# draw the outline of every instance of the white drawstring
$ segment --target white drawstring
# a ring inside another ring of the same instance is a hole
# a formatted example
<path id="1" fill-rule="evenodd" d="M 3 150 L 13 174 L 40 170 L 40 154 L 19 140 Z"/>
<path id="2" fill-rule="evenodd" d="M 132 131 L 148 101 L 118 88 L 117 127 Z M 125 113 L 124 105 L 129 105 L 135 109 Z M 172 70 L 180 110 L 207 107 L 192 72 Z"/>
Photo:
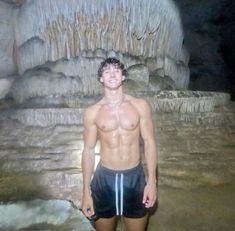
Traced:
<path id="1" fill-rule="evenodd" d="M 123 179 L 124 177 L 122 172 L 120 175 L 120 183 L 118 186 L 118 177 L 119 175 L 120 174 L 116 173 L 115 178 L 115 194 L 116 210 L 116 215 L 123 215 Z M 120 214 L 119 211 L 119 188 L 120 190 Z"/>
<path id="2" fill-rule="evenodd" d="M 116 207 L 116 215 L 119 215 L 118 200 L 118 174 L 116 174 L 115 179 L 115 193 Z"/>
<path id="3" fill-rule="evenodd" d="M 123 215 L 123 174 L 121 174 L 120 189 L 121 193 L 120 204 L 120 215 Z"/>

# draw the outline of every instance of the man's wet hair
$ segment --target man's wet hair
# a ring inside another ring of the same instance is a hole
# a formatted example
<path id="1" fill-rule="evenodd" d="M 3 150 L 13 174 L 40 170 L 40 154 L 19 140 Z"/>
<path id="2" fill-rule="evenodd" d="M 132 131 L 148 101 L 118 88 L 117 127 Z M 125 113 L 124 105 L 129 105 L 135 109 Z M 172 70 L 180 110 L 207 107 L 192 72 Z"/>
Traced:
<path id="1" fill-rule="evenodd" d="M 105 68 L 109 65 L 113 65 L 120 69 L 122 71 L 122 75 L 125 76 L 126 76 L 126 70 L 123 63 L 118 59 L 113 57 L 108 57 L 110 58 L 107 58 L 103 61 L 101 63 L 98 70 L 98 78 L 100 81 L 100 78 L 102 75 Z"/>

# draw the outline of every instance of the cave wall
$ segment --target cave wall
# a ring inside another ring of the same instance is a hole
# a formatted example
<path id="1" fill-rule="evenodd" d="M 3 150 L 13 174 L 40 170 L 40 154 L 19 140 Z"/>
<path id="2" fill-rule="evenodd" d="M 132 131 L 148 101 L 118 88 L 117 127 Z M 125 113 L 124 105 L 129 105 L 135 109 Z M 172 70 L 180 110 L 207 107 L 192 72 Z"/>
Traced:
<path id="1" fill-rule="evenodd" d="M 0 1 L 0 61 L 1 59 L 0 66 L 0 78 L 9 75 L 13 74 L 16 70 L 16 68 L 14 60 L 14 54 L 13 56 L 14 50 L 14 34 L 13 15 L 13 11 L 12 6 L 6 3 Z"/>
<path id="2" fill-rule="evenodd" d="M 0 1 L 0 100 L 4 98 L 8 93 L 14 80 L 12 77 L 16 71 L 16 68 L 14 56 L 15 41 L 14 38 L 14 24 L 12 18 L 13 20 L 13 10 L 12 6 L 6 3 Z"/>
<path id="3" fill-rule="evenodd" d="M 223 54 L 224 59 L 229 70 L 228 69 L 229 90 L 230 91 L 232 100 L 235 100 L 235 42 L 234 44 L 235 38 L 235 2 L 231 0 L 230 1 L 227 5 L 222 13 L 222 14 L 219 21 L 221 25 L 220 29 L 220 33 L 222 38 L 221 50 Z"/>
<path id="4" fill-rule="evenodd" d="M 146 2 L 129 0 L 116 2 L 100 0 L 100 2 L 76 0 L 69 1 L 61 0 L 31 0 L 23 1 L 21 5 L 17 1 L 13 8 L 12 22 L 14 31 L 14 46 L 13 56 L 18 74 L 8 94 L 19 104 L 34 98 L 53 96 L 65 97 L 87 95 L 96 95 L 100 93 L 100 86 L 98 82 L 96 73 L 99 63 L 106 57 L 115 56 L 125 63 L 126 67 L 129 71 L 129 87 L 131 92 L 140 91 L 152 91 L 156 92 L 163 89 L 187 89 L 189 81 L 189 55 L 183 43 L 184 34 L 178 9 L 172 0 L 162 1 L 149 0 Z M 72 83 L 73 90 L 69 89 Z"/>
<path id="5" fill-rule="evenodd" d="M 15 28 L 17 51 L 17 59 L 19 72 L 22 73 L 26 70 L 49 61 L 55 61 L 62 58 L 69 59 L 80 55 L 83 50 L 94 50 L 98 49 L 119 51 L 134 56 L 155 57 L 163 55 L 167 55 L 177 60 L 187 63 L 187 59 L 182 50 L 183 32 L 181 27 L 181 23 L 177 9 L 171 1 L 158 1 L 148 0 L 147 2 L 137 1 L 101 1 L 97 2 L 91 1 L 73 0 L 68 3 L 64 0 L 36 0 L 32 1 L 28 1 L 15 11 L 16 17 L 16 24 Z"/>
<path id="6" fill-rule="evenodd" d="M 108 3 L 104 1 L 99 2 L 100 10 L 92 3 L 90 8 L 86 2 L 72 0 L 68 8 L 65 1 L 48 1 L 0 0 L 1 21 L 0 34 L 1 38 L 0 51 L 0 82 L 0 98 L 4 98 L 12 81 L 3 78 L 17 72 L 22 76 L 25 71 L 42 65 L 49 61 L 54 62 L 63 59 L 70 60 L 79 56 L 104 58 L 111 54 L 118 56 L 129 66 L 140 64 L 146 65 L 148 69 L 150 82 L 157 82 L 157 86 L 141 89 L 141 90 L 182 89 L 222 91 L 230 92 L 234 98 L 234 59 L 235 49 L 233 44 L 234 32 L 234 21 L 235 3 L 231 0 L 185 1 L 181 0 L 167 1 L 148 1 L 144 5 L 140 2 L 122 1 L 118 3 L 118 7 L 114 7 L 113 3 Z M 108 19 L 108 11 L 117 16 L 117 21 Z M 77 72 L 84 76 L 83 68 Z M 96 28 L 100 35 L 96 36 Z M 130 59 L 123 59 L 125 55 Z M 94 89 L 99 89 L 98 84 Z M 137 87 L 141 84 L 133 84 Z M 189 72 L 188 65 L 190 69 L 190 81 Z"/>
<path id="7" fill-rule="evenodd" d="M 189 64 L 190 72 L 190 78 L 189 89 L 195 90 L 214 91 L 219 91 L 230 92 L 231 96 L 235 94 L 235 90 L 230 87 L 234 81 L 234 73 L 228 61 L 228 57 L 234 56 L 235 50 L 233 46 L 229 45 L 233 43 L 235 6 L 232 0 L 223 0 L 193 1 L 175 0 L 176 5 L 179 7 L 180 11 L 185 34 L 185 44 L 190 54 L 190 60 Z M 224 52 L 223 48 L 229 50 L 229 52 Z"/>

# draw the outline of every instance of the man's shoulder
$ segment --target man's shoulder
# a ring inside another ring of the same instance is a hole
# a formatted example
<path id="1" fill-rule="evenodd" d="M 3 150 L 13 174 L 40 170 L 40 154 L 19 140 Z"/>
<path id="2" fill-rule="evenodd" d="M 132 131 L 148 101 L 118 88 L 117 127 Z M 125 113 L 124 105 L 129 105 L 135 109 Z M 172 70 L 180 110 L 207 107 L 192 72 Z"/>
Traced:
<path id="1" fill-rule="evenodd" d="M 93 114 L 100 109 L 100 103 L 98 102 L 94 104 L 89 106 L 85 109 L 85 113 L 90 113 L 88 114 L 92 113 Z"/>
<path id="2" fill-rule="evenodd" d="M 99 102 L 97 103 L 96 103 L 87 107 L 84 112 L 84 118 L 85 120 L 94 121 L 98 112 L 100 108 L 100 106 Z"/>
<path id="3" fill-rule="evenodd" d="M 126 95 L 127 102 L 128 101 L 129 101 L 134 105 L 140 106 L 145 105 L 149 105 L 148 101 L 146 99 L 132 96 L 130 95 Z"/>
<path id="4" fill-rule="evenodd" d="M 150 104 L 146 99 L 142 98 L 141 98 L 130 96 L 129 101 L 131 103 L 141 116 L 145 116 L 147 114 L 151 113 L 152 109 Z"/>

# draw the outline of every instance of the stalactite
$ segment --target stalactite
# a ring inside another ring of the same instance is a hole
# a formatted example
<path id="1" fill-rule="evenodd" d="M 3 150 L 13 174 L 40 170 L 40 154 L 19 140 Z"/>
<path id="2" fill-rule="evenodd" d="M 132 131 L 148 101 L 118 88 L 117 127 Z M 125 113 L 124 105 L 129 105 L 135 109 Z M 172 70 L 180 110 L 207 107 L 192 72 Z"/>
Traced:
<path id="1" fill-rule="evenodd" d="M 54 61 L 64 57 L 68 57 L 79 56 L 83 50 L 94 50 L 100 48 L 106 50 L 111 50 L 120 51 L 134 56 L 155 57 L 164 53 L 171 55 L 173 59 L 185 61 L 182 52 L 182 46 L 183 34 L 178 11 L 174 5 L 170 0 L 160 1 L 162 0 L 148 0 L 144 2 L 140 0 L 118 1 L 109 1 L 101 0 L 97 2 L 78 0 L 73 0 L 68 3 L 66 0 L 59 0 L 55 1 L 51 0 L 31 0 L 24 4 L 17 12 L 16 41 L 19 47 L 32 37 L 38 37 L 44 41 L 44 48 L 35 46 L 37 53 L 31 55 L 32 65 L 41 64 L 47 61 Z M 19 64 L 19 69 L 21 73 L 25 70 L 33 67 L 28 63 L 22 60 Z M 17 59 L 24 59 L 28 58 L 26 55 L 29 48 L 25 47 L 25 49 L 21 49 Z M 47 54 L 46 58 L 44 53 Z"/>
<path id="2" fill-rule="evenodd" d="M 15 32 L 16 58 L 19 74 L 23 77 L 16 82 L 12 88 L 14 99 L 20 103 L 33 97 L 44 97 L 48 95 L 75 95 L 81 93 L 85 95 L 93 95 L 101 93 L 101 88 L 97 78 L 97 69 L 102 59 L 106 57 L 115 56 L 125 63 L 126 68 L 137 65 L 145 65 L 149 72 L 143 72 L 148 76 L 139 76 L 133 81 L 149 80 L 149 73 L 155 78 L 161 78 L 158 82 L 152 81 L 150 88 L 138 89 L 142 91 L 153 91 L 161 89 L 160 85 L 176 89 L 187 89 L 189 78 L 188 60 L 189 56 L 182 44 L 183 40 L 183 33 L 179 13 L 172 0 L 148 0 L 144 2 L 140 0 L 127 0 L 113 1 L 99 0 L 95 1 L 71 0 L 46 0 L 28 0 L 20 7 L 14 10 L 15 20 L 14 24 Z M 47 67 L 50 71 L 43 77 L 35 67 Z M 65 89 L 62 84 L 62 80 L 54 77 L 63 73 L 67 78 L 64 83 Z M 23 74 L 29 69 L 33 70 L 30 76 Z M 41 85 L 36 83 L 42 81 Z M 45 85 L 50 87 L 40 87 Z"/>

